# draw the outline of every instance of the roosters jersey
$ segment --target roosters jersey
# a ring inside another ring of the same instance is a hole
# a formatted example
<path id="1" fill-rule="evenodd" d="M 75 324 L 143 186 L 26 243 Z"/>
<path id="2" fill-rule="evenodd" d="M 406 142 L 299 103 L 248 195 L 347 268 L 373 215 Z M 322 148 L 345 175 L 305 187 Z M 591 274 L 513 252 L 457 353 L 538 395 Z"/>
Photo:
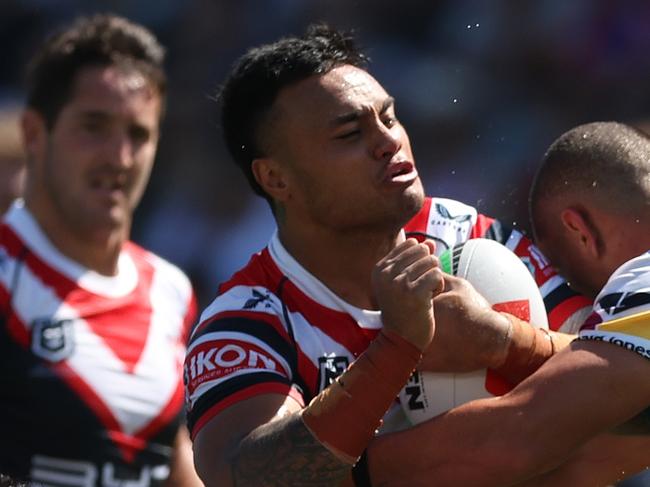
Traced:
<path id="1" fill-rule="evenodd" d="M 219 295 L 203 313 L 190 341 L 185 365 L 188 423 L 193 438 L 207 421 L 232 404 L 260 394 L 273 392 L 291 396 L 301 405 L 305 405 L 343 371 L 365 350 L 381 328 L 380 312 L 357 308 L 342 300 L 300 265 L 283 247 L 276 234 L 266 248 L 254 256 L 246 266 L 220 287 Z M 521 233 L 507 230 L 495 220 L 481 215 L 473 208 L 453 200 L 433 198 L 426 199 L 424 207 L 405 227 L 406 235 L 421 239 L 430 238 L 437 242 L 437 252 L 441 252 L 471 238 L 482 237 L 495 239 L 505 244 L 525 261 L 535 276 L 549 307 L 552 325 L 556 329 L 590 303 L 571 292 L 564 281 L 556 275 L 536 248 Z"/>
<path id="2" fill-rule="evenodd" d="M 106 277 L 84 268 L 61 254 L 49 241 L 27 209 L 19 203 L 13 206 L 0 227 L 0 301 L 2 308 L 0 333 L 0 471 L 45 486 L 139 486 L 161 485 L 168 474 L 172 445 L 180 424 L 183 400 L 182 365 L 188 328 L 196 312 L 190 282 L 180 270 L 132 243 L 126 243 L 120 255 L 117 276 Z"/>
<path id="3" fill-rule="evenodd" d="M 614 272 L 596 298 L 593 308 L 593 312 L 586 321 L 580 332 L 579 339 L 588 340 L 600 340 L 620 346 L 650 359 L 650 251 L 628 261 Z"/>

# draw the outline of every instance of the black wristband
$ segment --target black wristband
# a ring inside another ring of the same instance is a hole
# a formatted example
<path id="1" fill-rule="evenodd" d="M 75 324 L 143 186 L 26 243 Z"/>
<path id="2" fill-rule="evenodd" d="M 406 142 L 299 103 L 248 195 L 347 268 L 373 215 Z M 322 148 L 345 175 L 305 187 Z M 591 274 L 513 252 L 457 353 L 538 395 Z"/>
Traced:
<path id="1" fill-rule="evenodd" d="M 354 483 L 356 487 L 372 487 L 371 485 L 368 467 L 367 458 L 367 450 L 364 450 L 362 454 L 357 463 L 353 466 L 352 471 L 352 476 Z"/>

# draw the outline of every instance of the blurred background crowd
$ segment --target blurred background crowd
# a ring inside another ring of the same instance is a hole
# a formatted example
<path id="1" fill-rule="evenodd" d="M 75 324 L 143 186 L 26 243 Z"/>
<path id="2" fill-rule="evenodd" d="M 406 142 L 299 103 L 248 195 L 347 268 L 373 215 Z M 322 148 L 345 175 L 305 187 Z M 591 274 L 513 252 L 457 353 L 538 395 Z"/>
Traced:
<path id="1" fill-rule="evenodd" d="M 169 103 L 157 162 L 148 191 L 135 217 L 133 239 L 182 267 L 194 279 L 202 306 L 208 303 L 220 283 L 265 245 L 275 225 L 265 202 L 254 196 L 228 155 L 220 137 L 217 107 L 211 100 L 233 61 L 251 46 L 285 35 L 301 33 L 309 22 L 324 20 L 339 28 L 353 29 L 372 59 L 371 71 L 396 99 L 397 113 L 409 132 L 420 172 L 429 195 L 457 198 L 516 227 L 527 230 L 526 193 L 537 163 L 550 141 L 572 126 L 594 120 L 620 120 L 643 127 L 650 111 L 650 2 L 642 0 L 547 0 L 530 3 L 512 0 L 390 0 L 1 0 L 0 5 L 0 133 L 0 177 L 4 180 L 22 157 L 13 126 L 22 101 L 23 66 L 43 37 L 75 15 L 111 11 L 145 24 L 156 33 L 167 48 L 167 64 L 170 80 Z"/>

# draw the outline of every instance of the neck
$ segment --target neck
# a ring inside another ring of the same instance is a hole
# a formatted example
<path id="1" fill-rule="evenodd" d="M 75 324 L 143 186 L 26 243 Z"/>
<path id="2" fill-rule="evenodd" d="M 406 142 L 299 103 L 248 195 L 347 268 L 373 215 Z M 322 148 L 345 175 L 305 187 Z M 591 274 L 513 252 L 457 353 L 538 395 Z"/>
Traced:
<path id="1" fill-rule="evenodd" d="M 401 236 L 400 230 L 382 230 L 372 231 L 361 229 L 343 233 L 320 227 L 297 225 L 279 225 L 279 237 L 284 247 L 300 264 L 338 296 L 352 305 L 365 309 L 377 309 L 371 282 L 371 274 L 376 262 L 387 254 L 398 243 Z"/>
<path id="2" fill-rule="evenodd" d="M 84 231 L 71 225 L 64 219 L 60 218 L 56 212 L 51 210 L 51 207 L 43 208 L 31 201 L 26 199 L 26 205 L 44 233 L 57 250 L 70 259 L 87 268 L 107 276 L 113 276 L 117 274 L 119 257 L 122 247 L 129 234 L 128 226 L 122 226 L 109 229 L 95 229 Z"/>

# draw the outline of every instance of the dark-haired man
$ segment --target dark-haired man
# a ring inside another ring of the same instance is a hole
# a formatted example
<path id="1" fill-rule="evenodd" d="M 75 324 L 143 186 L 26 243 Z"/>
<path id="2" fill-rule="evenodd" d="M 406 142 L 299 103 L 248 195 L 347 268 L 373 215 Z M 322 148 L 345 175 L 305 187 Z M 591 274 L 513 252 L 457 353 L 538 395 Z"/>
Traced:
<path id="1" fill-rule="evenodd" d="M 177 268 L 129 241 L 132 214 L 145 189 L 155 156 L 165 95 L 162 47 L 146 28 L 114 15 L 101 15 L 80 19 L 45 43 L 30 65 L 26 108 L 21 122 L 28 165 L 24 199 L 11 206 L 0 227 L 0 301 L 3 305 L 0 326 L 0 471 L 39 485 L 94 486 L 154 486 L 176 481 L 182 485 L 200 484 L 192 468 L 189 441 L 181 422 L 183 402 L 181 364 L 188 328 L 194 316 L 194 296 L 187 277 Z"/>
<path id="2" fill-rule="evenodd" d="M 484 236 L 503 239 L 532 263 L 548 297 L 558 305 L 550 310 L 557 327 L 585 303 L 571 298 L 561 279 L 537 257 L 521 234 L 505 232 L 496 222 L 455 200 L 425 198 L 405 129 L 396 117 L 394 100 L 365 69 L 366 60 L 349 38 L 324 27 L 312 27 L 304 37 L 284 39 L 249 51 L 234 68 L 221 91 L 222 121 L 227 145 L 256 192 L 268 199 L 279 227 L 268 246 L 220 288 L 220 295 L 206 310 L 192 336 L 185 365 L 188 392 L 189 424 L 193 436 L 197 469 L 206 485 L 336 485 L 347 477 L 353 464 L 356 483 L 365 481 L 363 452 L 384 416 L 386 430 L 394 426 L 395 398 L 431 341 L 434 329 L 432 298 L 441 291 L 442 280 L 434 254 L 470 238 Z M 504 317 L 496 344 L 508 343 L 508 320 Z M 473 365 L 478 369 L 491 354 L 484 350 Z M 403 482 L 411 478 L 405 469 Z"/>

